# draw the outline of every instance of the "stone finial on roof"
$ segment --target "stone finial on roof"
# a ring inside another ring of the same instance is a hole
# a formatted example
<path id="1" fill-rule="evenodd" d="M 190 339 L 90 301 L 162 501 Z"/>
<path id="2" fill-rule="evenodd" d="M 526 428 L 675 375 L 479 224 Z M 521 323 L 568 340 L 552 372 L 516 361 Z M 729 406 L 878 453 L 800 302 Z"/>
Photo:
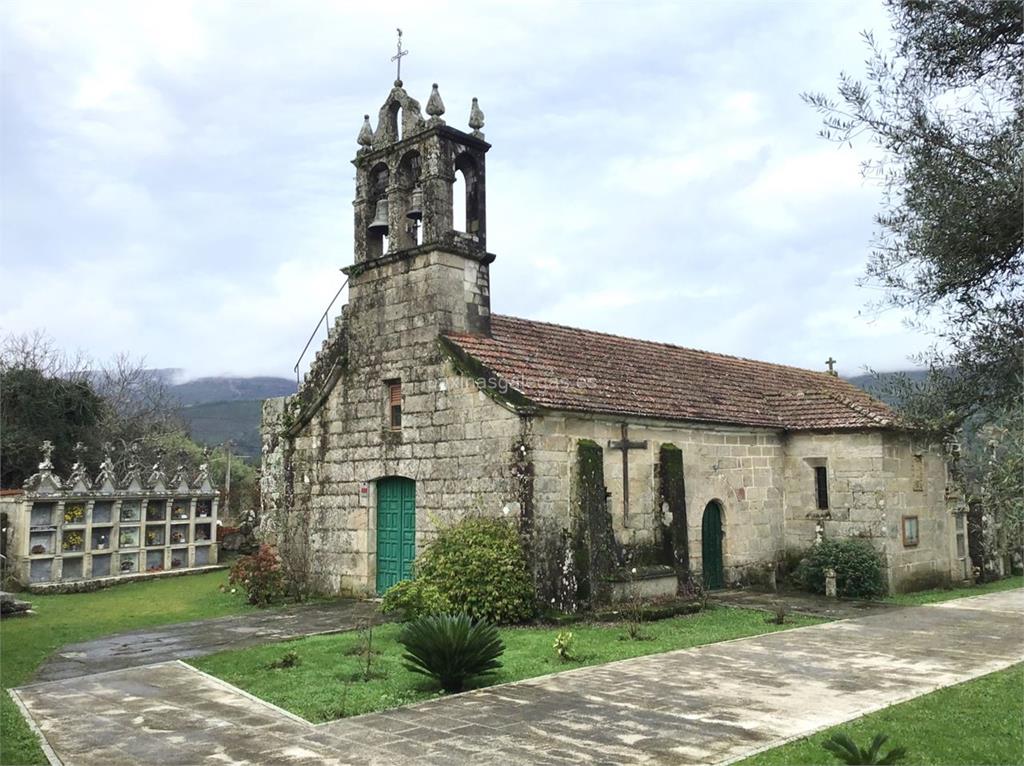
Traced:
<path id="1" fill-rule="evenodd" d="M 142 491 L 142 482 L 140 462 L 140 450 L 138 442 L 134 442 L 127 446 L 127 470 L 122 482 L 123 487 L 135 491 Z"/>
<path id="2" fill-rule="evenodd" d="M 44 440 L 41 446 L 41 452 L 43 456 L 43 460 L 38 466 L 39 471 L 53 470 L 53 465 L 51 460 L 54 447 L 50 440 Z"/>
<path id="3" fill-rule="evenodd" d="M 46 494 L 59 491 L 61 487 L 61 481 L 53 472 L 52 454 L 54 450 L 54 446 L 50 440 L 45 440 L 41 446 L 42 460 L 38 465 L 38 471 L 24 482 L 23 487 L 26 491 Z"/>
<path id="4" fill-rule="evenodd" d="M 368 114 L 364 116 L 364 120 L 358 135 L 357 141 L 360 146 L 367 149 L 371 147 L 373 143 L 373 131 Z"/>
<path id="5" fill-rule="evenodd" d="M 192 485 L 193 489 L 204 492 L 210 491 L 211 485 L 209 475 L 209 447 L 203 449 L 202 461 L 199 467 L 197 475 Z"/>
<path id="6" fill-rule="evenodd" d="M 105 442 L 102 446 L 104 459 L 100 466 L 100 469 L 94 482 L 94 487 L 100 491 L 113 491 L 117 486 L 114 463 L 112 457 L 113 445 L 109 442 Z"/>
<path id="7" fill-rule="evenodd" d="M 72 467 L 67 483 L 68 487 L 73 491 L 85 492 L 91 489 L 91 483 L 86 472 L 85 458 L 86 446 L 79 440 L 73 449 L 75 456 L 75 462 Z"/>
<path id="8" fill-rule="evenodd" d="M 441 117 L 445 111 L 445 106 L 439 92 L 437 83 L 433 83 L 432 90 L 427 102 L 425 110 L 430 117 L 431 124 L 443 123 Z"/>
<path id="9" fill-rule="evenodd" d="M 834 365 L 838 362 L 830 355 L 830 357 L 826 360 L 826 364 L 828 368 L 826 372 L 834 377 L 838 377 L 838 372 L 834 369 Z"/>
<path id="10" fill-rule="evenodd" d="M 163 449 L 158 449 L 155 457 L 155 461 L 151 468 L 150 472 L 147 478 L 147 488 L 154 489 L 158 487 L 163 488 L 166 484 L 166 474 L 162 468 L 162 464 L 164 453 Z"/>
<path id="11" fill-rule="evenodd" d="M 178 456 L 179 458 L 179 463 L 171 480 L 171 488 L 182 493 L 187 492 L 189 488 L 188 472 L 186 467 L 187 459 L 187 453 L 183 450 L 179 450 Z"/>
<path id="12" fill-rule="evenodd" d="M 469 126 L 473 129 L 472 136 L 483 139 L 484 135 L 480 130 L 484 125 L 484 114 L 479 107 L 477 97 L 473 97 L 472 100 L 469 122 Z"/>

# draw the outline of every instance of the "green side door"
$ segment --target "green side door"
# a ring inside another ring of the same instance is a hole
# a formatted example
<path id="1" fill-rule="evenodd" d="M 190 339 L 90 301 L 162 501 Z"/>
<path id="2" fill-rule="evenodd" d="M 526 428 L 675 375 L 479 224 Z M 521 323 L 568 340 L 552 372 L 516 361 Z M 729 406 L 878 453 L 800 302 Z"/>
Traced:
<path id="1" fill-rule="evenodd" d="M 704 585 L 706 589 L 715 589 L 724 587 L 724 579 L 722 541 L 723 532 L 721 508 L 717 502 L 711 502 L 705 508 L 702 520 L 702 564 Z"/>
<path id="2" fill-rule="evenodd" d="M 415 481 L 401 477 L 388 477 L 377 482 L 377 554 L 376 589 L 378 594 L 382 594 L 389 588 L 401 580 L 410 579 L 412 575 L 412 564 L 415 557 Z"/>

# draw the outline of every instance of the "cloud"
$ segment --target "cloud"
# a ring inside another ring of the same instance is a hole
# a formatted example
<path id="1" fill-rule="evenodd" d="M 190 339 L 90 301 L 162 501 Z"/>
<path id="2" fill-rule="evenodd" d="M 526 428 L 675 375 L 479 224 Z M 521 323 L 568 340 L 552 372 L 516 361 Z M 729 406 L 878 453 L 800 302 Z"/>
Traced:
<path id="1" fill-rule="evenodd" d="M 868 250 L 878 193 L 858 177 L 859 151 L 839 150 L 817 139 L 818 117 L 797 98 L 802 90 L 830 89 L 840 69 L 857 71 L 864 54 L 858 31 L 887 25 L 882 5 L 847 2 L 793 5 L 643 3 L 639 5 L 508 5 L 399 3 L 384 9 L 308 0 L 286 5 L 174 2 L 53 2 L 11 4 L 0 21 L 3 113 L 0 256 L 9 297 L 0 311 L 4 331 L 46 327 L 62 344 L 106 356 L 121 349 L 144 355 L 155 365 L 200 373 L 287 374 L 321 313 L 344 279 L 337 269 L 351 262 L 354 140 L 364 113 L 375 115 L 392 82 L 393 27 L 402 25 L 409 54 L 402 72 L 408 91 L 424 104 L 432 82 L 440 82 L 449 124 L 464 128 L 473 95 L 487 113 L 489 246 L 499 257 L 491 269 L 494 311 L 815 367 L 830 353 L 855 365 L 895 363 L 927 342 L 896 319 L 869 325 L 856 313 L 873 295 L 855 287 Z"/>

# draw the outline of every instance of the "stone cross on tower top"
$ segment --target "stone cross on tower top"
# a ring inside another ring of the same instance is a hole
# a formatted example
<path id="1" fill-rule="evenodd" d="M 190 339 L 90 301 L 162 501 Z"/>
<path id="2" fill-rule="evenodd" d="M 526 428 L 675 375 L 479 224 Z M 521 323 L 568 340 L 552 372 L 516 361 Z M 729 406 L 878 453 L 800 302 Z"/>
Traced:
<path id="1" fill-rule="evenodd" d="M 402 84 L 401 77 L 401 58 L 408 55 L 408 50 L 402 50 L 402 31 L 400 28 L 396 28 L 398 37 L 396 54 L 390 60 L 397 63 L 397 68 L 395 85 L 400 88 Z"/>

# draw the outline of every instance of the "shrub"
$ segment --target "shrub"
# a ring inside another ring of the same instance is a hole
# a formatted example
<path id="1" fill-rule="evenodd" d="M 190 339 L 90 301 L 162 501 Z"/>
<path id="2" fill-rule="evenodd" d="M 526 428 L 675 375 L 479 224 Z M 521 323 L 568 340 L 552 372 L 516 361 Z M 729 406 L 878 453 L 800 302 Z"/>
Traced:
<path id="1" fill-rule="evenodd" d="M 831 753 L 839 760 L 846 764 L 854 766 L 888 766 L 899 763 L 906 754 L 905 748 L 898 747 L 885 754 L 881 754 L 881 748 L 888 740 L 888 736 L 880 733 L 876 734 L 868 748 L 859 748 L 849 736 L 840 732 L 833 735 L 822 743 L 822 747 Z"/>
<path id="2" fill-rule="evenodd" d="M 427 582 L 423 577 L 413 580 L 403 580 L 388 589 L 383 595 L 380 610 L 385 613 L 401 613 L 404 620 L 410 620 L 427 615 L 444 613 L 452 611 L 449 601 L 434 584 Z"/>
<path id="3" fill-rule="evenodd" d="M 574 637 L 572 632 L 568 631 L 560 631 L 556 636 L 553 647 L 558 657 L 561 662 L 567 662 L 573 659 L 573 653 Z"/>
<path id="4" fill-rule="evenodd" d="M 296 652 L 289 650 L 281 658 L 268 664 L 268 669 L 289 669 L 298 666 L 301 662 L 301 658 Z"/>
<path id="5" fill-rule="evenodd" d="M 415 564 L 416 578 L 434 586 L 449 603 L 475 619 L 499 623 L 521 622 L 533 616 L 535 609 L 535 595 L 532 579 L 516 526 L 501 519 L 468 516 L 455 524 L 441 529 L 435 539 L 429 543 Z"/>
<path id="6" fill-rule="evenodd" d="M 249 604 L 261 606 L 268 605 L 283 596 L 285 592 L 285 583 L 280 558 L 272 546 L 262 544 L 256 554 L 240 557 L 232 567 L 229 578 L 229 583 L 239 585 L 247 591 Z"/>
<path id="7" fill-rule="evenodd" d="M 796 578 L 802 587 L 817 593 L 825 593 L 825 570 L 831 568 L 836 570 L 837 594 L 842 597 L 873 598 L 885 596 L 887 589 L 881 556 L 867 541 L 858 539 L 841 539 L 837 540 L 824 540 L 811 546 L 796 572 Z"/>
<path id="8" fill-rule="evenodd" d="M 485 621 L 472 619 L 466 614 L 451 615 L 443 614 L 421 617 L 407 624 L 403 629 L 398 640 L 406 649 L 403 659 L 407 669 L 436 679 L 445 691 L 450 693 L 462 691 L 468 679 L 488 674 L 502 666 L 498 658 L 504 653 L 504 645 L 495 626 Z"/>

